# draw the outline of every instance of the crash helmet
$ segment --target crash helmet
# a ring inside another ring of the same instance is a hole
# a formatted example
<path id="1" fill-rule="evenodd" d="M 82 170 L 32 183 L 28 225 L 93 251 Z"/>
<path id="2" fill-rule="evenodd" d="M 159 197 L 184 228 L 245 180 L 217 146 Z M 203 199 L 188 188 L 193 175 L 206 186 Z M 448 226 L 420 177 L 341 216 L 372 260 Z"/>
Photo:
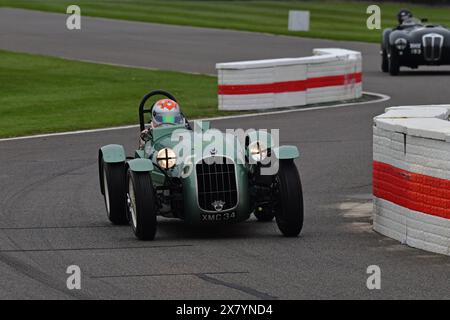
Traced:
<path id="1" fill-rule="evenodd" d="M 152 121 L 151 123 L 153 128 L 166 125 L 178 125 L 185 124 L 185 119 L 181 112 L 180 107 L 176 101 L 169 99 L 161 99 L 154 104 L 152 108 Z"/>
<path id="2" fill-rule="evenodd" d="M 397 15 L 397 17 L 399 24 L 401 24 L 407 20 L 413 17 L 413 15 L 410 11 L 406 9 L 401 9 Z"/>

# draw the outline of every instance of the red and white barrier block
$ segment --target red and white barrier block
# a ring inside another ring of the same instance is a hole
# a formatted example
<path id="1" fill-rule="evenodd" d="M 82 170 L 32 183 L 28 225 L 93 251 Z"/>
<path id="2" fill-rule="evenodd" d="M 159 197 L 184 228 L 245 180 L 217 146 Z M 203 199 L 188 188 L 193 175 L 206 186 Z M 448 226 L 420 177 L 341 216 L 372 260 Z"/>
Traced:
<path id="1" fill-rule="evenodd" d="M 413 247 L 450 256 L 450 105 L 437 105 L 435 106 L 417 106 L 388 108 L 385 114 L 374 118 L 373 157 L 374 229 L 378 232 Z"/>
<path id="2" fill-rule="evenodd" d="M 317 103 L 355 99 L 362 96 L 362 58 L 360 52 L 341 49 L 315 49 L 312 57 L 263 60 L 223 63 L 219 63 L 215 66 L 218 71 L 219 110 L 239 110 L 268 109 L 299 106 Z"/>

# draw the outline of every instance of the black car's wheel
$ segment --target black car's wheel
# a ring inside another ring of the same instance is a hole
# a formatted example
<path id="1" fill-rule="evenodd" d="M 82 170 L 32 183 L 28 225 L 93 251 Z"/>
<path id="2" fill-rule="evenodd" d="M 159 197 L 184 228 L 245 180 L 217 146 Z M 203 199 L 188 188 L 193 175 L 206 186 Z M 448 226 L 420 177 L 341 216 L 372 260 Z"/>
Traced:
<path id="1" fill-rule="evenodd" d="M 255 209 L 254 214 L 258 221 L 263 222 L 269 222 L 273 220 L 275 216 L 275 214 L 272 208 L 273 207 L 261 207 Z"/>
<path id="2" fill-rule="evenodd" d="M 156 215 L 157 211 L 156 207 L 154 191 L 150 174 L 147 172 L 133 172 L 129 169 L 128 174 L 128 185 L 127 200 L 130 220 L 133 231 L 137 238 L 141 240 L 153 240 L 156 233 L 157 222 Z"/>
<path id="3" fill-rule="evenodd" d="M 275 216 L 278 227 L 283 235 L 289 237 L 294 237 L 299 235 L 302 229 L 304 216 L 303 197 L 302 187 L 299 173 L 293 160 L 281 160 L 278 173 L 275 178 L 275 183 L 274 187 L 276 200 L 276 211 Z"/>
<path id="4" fill-rule="evenodd" d="M 389 38 L 391 31 L 390 29 L 385 29 L 383 32 L 382 38 L 381 49 L 382 62 L 381 63 L 381 68 L 383 72 L 389 72 L 389 61 L 388 56 L 389 42 Z"/>
<path id="5" fill-rule="evenodd" d="M 109 220 L 116 225 L 124 225 L 128 224 L 127 212 L 126 209 L 126 171 L 123 163 L 106 163 L 102 160 L 100 165 L 104 199 Z"/>
<path id="6" fill-rule="evenodd" d="M 386 73 L 389 72 L 389 63 L 387 51 L 386 49 L 382 49 L 382 60 L 381 67 L 382 71 Z"/>
<path id="7" fill-rule="evenodd" d="M 390 75 L 395 76 L 399 74 L 400 70 L 400 66 L 398 54 L 394 51 L 391 51 L 390 55 L 389 56 L 389 71 Z"/>

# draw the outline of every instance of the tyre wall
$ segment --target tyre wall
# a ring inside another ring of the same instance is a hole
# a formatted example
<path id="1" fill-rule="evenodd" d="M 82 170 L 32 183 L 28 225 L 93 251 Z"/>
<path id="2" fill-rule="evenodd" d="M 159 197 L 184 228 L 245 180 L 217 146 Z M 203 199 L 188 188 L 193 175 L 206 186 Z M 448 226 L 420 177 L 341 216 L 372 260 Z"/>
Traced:
<path id="1" fill-rule="evenodd" d="M 362 58 L 360 52 L 341 49 L 315 49 L 312 57 L 248 61 L 225 63 L 218 63 L 216 67 L 218 74 L 218 97 L 220 110 L 241 110 L 270 109 L 290 107 L 327 102 L 340 101 L 359 98 L 362 94 Z"/>
<path id="2" fill-rule="evenodd" d="M 439 105 L 437 106 L 417 106 L 388 108 L 385 114 L 374 118 L 373 137 L 373 186 L 374 202 L 373 225 L 375 231 L 413 247 L 441 254 L 450 255 L 450 124 L 449 120 L 450 110 L 450 105 Z"/>

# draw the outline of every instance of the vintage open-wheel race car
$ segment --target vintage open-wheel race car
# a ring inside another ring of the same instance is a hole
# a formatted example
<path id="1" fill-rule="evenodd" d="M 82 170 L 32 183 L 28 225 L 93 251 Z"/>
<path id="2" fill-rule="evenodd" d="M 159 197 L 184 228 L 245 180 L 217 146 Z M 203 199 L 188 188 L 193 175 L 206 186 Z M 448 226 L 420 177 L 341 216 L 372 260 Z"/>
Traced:
<path id="1" fill-rule="evenodd" d="M 245 221 L 253 214 L 261 221 L 272 221 L 274 217 L 282 234 L 289 237 L 298 236 L 302 230 L 304 213 L 301 180 L 294 160 L 300 156 L 296 146 L 276 146 L 272 134 L 262 130 L 246 130 L 243 135 L 224 133 L 216 129 L 210 129 L 210 123 L 205 121 L 195 121 L 150 128 L 145 119 L 145 114 L 152 114 L 152 109 L 145 106 L 149 99 L 159 95 L 176 102 L 176 98 L 168 92 L 156 90 L 144 96 L 139 106 L 139 116 L 141 133 L 141 142 L 133 157 L 127 157 L 122 145 L 107 145 L 101 148 L 98 156 L 100 187 L 105 201 L 108 218 L 114 225 L 130 224 L 137 238 L 143 240 L 154 240 L 157 228 L 157 216 L 182 219 L 188 224 L 209 226 L 217 224 L 228 224 Z"/>
<path id="2" fill-rule="evenodd" d="M 415 18 L 406 10 L 401 10 L 409 13 L 406 17 L 397 27 L 385 29 L 383 32 L 381 44 L 381 55 L 382 59 L 381 68 L 383 72 L 388 72 L 394 76 L 399 74 L 400 68 L 404 66 L 415 69 L 423 65 L 433 66 L 440 65 L 450 65 L 450 29 L 444 26 L 428 23 L 426 19 L 419 19 Z"/>

